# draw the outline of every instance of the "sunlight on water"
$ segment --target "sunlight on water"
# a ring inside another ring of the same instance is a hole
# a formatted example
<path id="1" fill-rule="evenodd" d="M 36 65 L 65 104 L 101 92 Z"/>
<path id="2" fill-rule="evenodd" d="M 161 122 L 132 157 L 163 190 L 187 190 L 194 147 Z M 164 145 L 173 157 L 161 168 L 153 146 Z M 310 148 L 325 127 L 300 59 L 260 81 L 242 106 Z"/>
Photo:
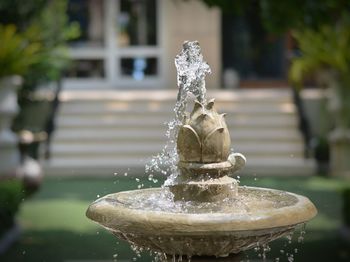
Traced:
<path id="1" fill-rule="evenodd" d="M 245 215 L 254 216 L 259 216 L 260 212 L 265 212 L 269 210 L 275 210 L 293 205 L 298 201 L 296 197 L 286 192 L 275 190 L 268 190 L 245 187 L 240 187 L 238 196 L 233 197 L 229 197 L 219 201 L 211 202 L 181 201 L 173 201 L 173 195 L 166 186 L 165 188 L 149 190 L 141 190 L 136 194 L 128 192 L 123 192 L 116 195 L 112 195 L 106 200 L 109 202 L 121 204 L 128 208 L 141 210 L 146 212 L 149 211 L 191 214 L 220 213 L 228 213 L 232 217 Z M 234 214 L 231 213 L 234 209 Z"/>

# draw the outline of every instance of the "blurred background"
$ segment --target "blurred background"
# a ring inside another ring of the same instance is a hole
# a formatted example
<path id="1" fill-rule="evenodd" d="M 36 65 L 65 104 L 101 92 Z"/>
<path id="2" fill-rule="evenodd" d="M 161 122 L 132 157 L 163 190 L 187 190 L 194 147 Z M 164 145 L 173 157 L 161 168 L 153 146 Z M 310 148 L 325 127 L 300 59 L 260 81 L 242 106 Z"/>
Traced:
<path id="1" fill-rule="evenodd" d="M 246 168 L 240 173 L 241 185 L 263 186 L 290 191 L 308 196 L 319 210 L 318 216 L 307 225 L 303 242 L 297 241 L 303 229 L 295 233 L 292 243 L 285 239 L 274 241 L 266 261 L 350 261 L 350 2 L 341 0 L 244 0 L 29 0 L 1 0 L 0 5 L 0 261 L 153 261 L 148 254 L 137 255 L 128 245 L 112 236 L 86 218 L 85 211 L 92 201 L 105 194 L 131 189 L 160 186 L 166 177 L 155 173 L 156 180 L 149 181 L 144 169 L 146 163 L 161 151 L 166 141 L 166 125 L 174 116 L 173 109 L 177 95 L 176 74 L 174 59 L 185 40 L 198 40 L 213 73 L 207 77 L 208 96 L 216 98 L 218 110 L 228 113 L 226 120 L 230 130 L 234 150 L 242 153 L 249 159 Z M 239 260 L 262 261 L 261 253 L 253 250 L 240 255 Z"/>

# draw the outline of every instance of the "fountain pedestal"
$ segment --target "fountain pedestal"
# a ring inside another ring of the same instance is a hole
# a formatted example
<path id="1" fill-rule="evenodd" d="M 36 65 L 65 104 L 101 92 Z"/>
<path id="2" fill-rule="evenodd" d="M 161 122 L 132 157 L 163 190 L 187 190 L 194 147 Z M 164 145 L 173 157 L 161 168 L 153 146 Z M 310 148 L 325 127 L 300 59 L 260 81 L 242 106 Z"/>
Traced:
<path id="1" fill-rule="evenodd" d="M 180 161 L 178 163 L 178 169 L 180 173 L 174 182 L 169 187 L 174 196 L 174 201 L 186 201 L 209 202 L 218 201 L 237 196 L 238 181 L 228 176 L 244 166 L 246 161 L 244 155 L 237 153 L 229 154 L 231 146 L 231 141 L 228 129 L 224 118 L 225 114 L 218 114 L 214 106 L 214 98 L 208 102 L 203 102 L 195 101 L 193 112 L 185 114 L 182 125 L 179 128 L 177 140 L 177 149 Z"/>

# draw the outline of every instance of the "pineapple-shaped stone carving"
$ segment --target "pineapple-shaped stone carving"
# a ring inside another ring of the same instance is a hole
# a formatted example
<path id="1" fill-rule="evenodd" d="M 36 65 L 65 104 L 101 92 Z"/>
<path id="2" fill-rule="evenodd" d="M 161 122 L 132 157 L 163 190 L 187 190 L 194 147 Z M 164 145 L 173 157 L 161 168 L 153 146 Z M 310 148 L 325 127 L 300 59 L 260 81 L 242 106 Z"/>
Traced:
<path id="1" fill-rule="evenodd" d="M 224 118 L 225 114 L 218 114 L 214 106 L 214 98 L 204 105 L 196 101 L 192 113 L 184 119 L 184 124 L 180 127 L 178 135 L 177 145 L 180 161 L 185 162 L 208 163 L 217 163 L 225 161 L 228 159 L 231 144 L 230 137 Z"/>

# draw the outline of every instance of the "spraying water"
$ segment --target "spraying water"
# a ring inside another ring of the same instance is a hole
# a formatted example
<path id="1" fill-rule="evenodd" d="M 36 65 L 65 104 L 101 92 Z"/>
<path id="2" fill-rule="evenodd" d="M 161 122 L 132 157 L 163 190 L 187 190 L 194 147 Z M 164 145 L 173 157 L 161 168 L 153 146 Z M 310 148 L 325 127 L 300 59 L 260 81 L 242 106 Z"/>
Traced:
<path id="1" fill-rule="evenodd" d="M 205 79 L 206 75 L 211 73 L 211 69 L 206 61 L 204 61 L 198 41 L 187 41 L 183 43 L 183 48 L 179 54 L 175 57 L 175 64 L 177 71 L 177 84 L 179 89 L 178 91 L 177 100 L 174 108 L 175 118 L 171 121 L 167 123 L 166 137 L 168 138 L 167 142 L 162 151 L 151 159 L 150 163 L 147 164 L 145 169 L 149 179 L 150 180 L 156 181 L 153 176 L 154 173 L 160 173 L 168 177 L 164 185 L 167 186 L 173 184 L 174 181 L 178 174 L 177 166 L 178 158 L 176 145 L 176 141 L 178 132 L 178 128 L 182 123 L 183 118 L 185 114 L 185 110 L 187 106 L 188 100 L 191 95 L 200 102 L 206 102 L 206 94 Z"/>
<path id="2" fill-rule="evenodd" d="M 177 55 L 175 59 L 175 63 L 177 71 L 177 84 L 179 88 L 176 105 L 174 110 L 177 119 L 180 120 L 182 119 L 187 103 L 188 97 L 190 94 L 194 95 L 197 100 L 202 103 L 206 101 L 206 97 L 205 76 L 211 73 L 211 70 L 207 62 L 203 60 L 203 56 L 198 41 L 188 42 L 184 42 L 182 51 Z"/>

